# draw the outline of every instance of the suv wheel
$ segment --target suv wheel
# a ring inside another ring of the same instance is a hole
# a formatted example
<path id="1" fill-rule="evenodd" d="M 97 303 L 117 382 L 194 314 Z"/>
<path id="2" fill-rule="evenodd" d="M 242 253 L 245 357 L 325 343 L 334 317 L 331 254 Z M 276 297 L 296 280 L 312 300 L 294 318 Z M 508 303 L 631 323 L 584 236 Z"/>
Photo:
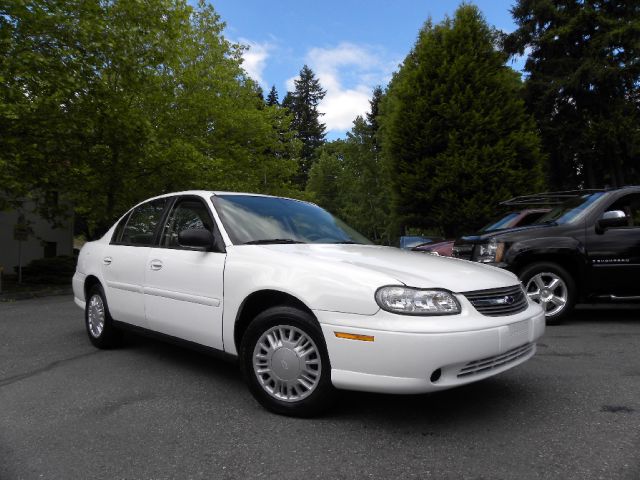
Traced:
<path id="1" fill-rule="evenodd" d="M 330 406 L 335 396 L 335 389 L 331 383 L 331 368 L 322 332 L 314 318 L 307 313 L 292 307 L 282 306 L 270 308 L 259 314 L 250 324 L 242 339 L 240 353 L 242 370 L 251 392 L 261 405 L 278 414 L 303 417 L 317 415 Z"/>
<path id="2" fill-rule="evenodd" d="M 522 270 L 519 276 L 530 299 L 541 305 L 545 312 L 546 323 L 551 325 L 559 323 L 571 312 L 576 299 L 576 289 L 574 280 L 564 268 L 554 263 L 541 262 L 529 265 Z"/>

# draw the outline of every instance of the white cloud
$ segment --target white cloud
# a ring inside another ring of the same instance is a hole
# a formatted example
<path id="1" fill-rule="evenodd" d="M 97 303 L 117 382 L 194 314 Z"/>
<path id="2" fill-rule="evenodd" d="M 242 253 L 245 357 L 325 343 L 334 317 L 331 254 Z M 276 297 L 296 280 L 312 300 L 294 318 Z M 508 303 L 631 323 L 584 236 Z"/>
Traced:
<path id="1" fill-rule="evenodd" d="M 325 114 L 322 118 L 327 127 L 327 132 L 343 133 L 351 128 L 353 120 L 359 115 L 363 115 L 370 109 L 369 101 L 373 88 L 377 85 L 386 85 L 396 64 L 383 59 L 384 52 L 368 47 L 344 42 L 333 48 L 313 48 L 307 53 L 306 61 L 319 79 L 322 87 L 328 92 L 319 106 L 319 111 Z M 293 79 L 289 79 L 286 85 L 293 87 Z"/>
<path id="2" fill-rule="evenodd" d="M 266 65 L 266 61 L 270 53 L 274 46 L 269 42 L 260 43 L 241 38 L 239 42 L 248 47 L 248 49 L 243 52 L 243 62 L 242 66 L 249 76 L 264 87 L 265 87 L 264 80 L 262 75 Z"/>

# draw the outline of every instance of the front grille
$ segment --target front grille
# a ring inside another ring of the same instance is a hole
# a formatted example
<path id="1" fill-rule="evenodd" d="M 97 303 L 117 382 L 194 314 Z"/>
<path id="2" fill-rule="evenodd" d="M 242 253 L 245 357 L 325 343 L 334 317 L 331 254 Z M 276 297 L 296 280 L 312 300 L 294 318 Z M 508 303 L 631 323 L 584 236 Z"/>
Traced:
<path id="1" fill-rule="evenodd" d="M 473 244 L 463 244 L 459 245 L 454 245 L 452 250 L 452 254 L 454 257 L 463 259 L 467 260 L 471 260 L 473 251 Z"/>
<path id="2" fill-rule="evenodd" d="M 475 291 L 462 293 L 479 312 L 487 316 L 503 316 L 512 315 L 526 310 L 527 306 L 527 300 L 522 288 L 518 285 L 509 287 Z"/>
<path id="3" fill-rule="evenodd" d="M 532 352 L 535 346 L 535 343 L 529 343 L 512 349 L 502 354 L 487 358 L 473 361 L 466 364 L 460 371 L 457 376 L 457 378 L 480 374 L 485 372 L 499 368 L 514 362 L 521 358 L 526 356 Z"/>

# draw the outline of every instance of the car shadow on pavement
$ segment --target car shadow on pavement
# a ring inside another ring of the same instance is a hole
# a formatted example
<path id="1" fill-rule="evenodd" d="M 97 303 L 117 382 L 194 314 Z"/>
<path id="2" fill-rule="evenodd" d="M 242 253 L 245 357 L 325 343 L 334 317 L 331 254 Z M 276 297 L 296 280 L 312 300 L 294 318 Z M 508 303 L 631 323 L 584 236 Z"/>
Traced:
<path id="1" fill-rule="evenodd" d="M 125 332 L 122 348 L 144 352 L 144 354 L 170 366 L 187 369 L 191 372 L 204 375 L 215 375 L 216 379 L 228 383 L 236 383 L 239 387 L 244 388 L 243 382 L 240 370 L 236 363 L 220 356 L 197 349 L 192 349 L 179 344 L 178 345 L 165 341 L 128 332 Z"/>
<path id="2" fill-rule="evenodd" d="M 402 425 L 409 427 L 413 425 L 446 426 L 477 421 L 480 417 L 483 422 L 490 422 L 494 419 L 502 419 L 509 416 L 510 409 L 522 410 L 523 399 L 530 400 L 535 389 L 501 376 L 460 387 L 426 394 L 406 395 L 377 394 L 360 392 L 342 392 L 340 401 L 327 415 L 336 418 L 359 417 L 363 419 L 375 419 L 375 423 L 384 424 Z"/>
<path id="3" fill-rule="evenodd" d="M 640 323 L 640 303 L 632 304 L 580 304 L 575 309 L 562 324 L 567 325 L 578 322 L 589 322 L 589 323 L 613 321 L 620 323 L 629 323 L 636 324 Z"/>

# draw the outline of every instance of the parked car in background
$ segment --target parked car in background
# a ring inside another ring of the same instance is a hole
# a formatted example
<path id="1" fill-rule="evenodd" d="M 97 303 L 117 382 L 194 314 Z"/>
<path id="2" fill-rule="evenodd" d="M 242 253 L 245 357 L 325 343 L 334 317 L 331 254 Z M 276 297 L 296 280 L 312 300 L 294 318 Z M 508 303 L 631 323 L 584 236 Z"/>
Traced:
<path id="1" fill-rule="evenodd" d="M 324 210 L 311 203 L 271 196 L 202 191 L 191 191 L 154 197 L 132 208 L 100 240 L 86 243 L 81 250 L 73 283 L 75 303 L 85 310 L 85 324 L 89 339 L 99 349 L 117 345 L 121 329 L 130 329 L 237 358 L 253 396 L 265 407 L 277 413 L 299 416 L 314 415 L 329 406 L 337 388 L 390 393 L 421 393 L 455 387 L 496 375 L 528 360 L 536 352 L 536 341 L 544 332 L 544 316 L 541 307 L 527 298 L 516 276 L 510 272 L 468 262 L 375 245 Z"/>
<path id="2" fill-rule="evenodd" d="M 530 225 L 536 221 L 543 215 L 549 212 L 550 208 L 533 208 L 516 211 L 512 211 L 492 221 L 480 230 L 478 233 L 479 234 L 520 226 Z M 417 245 L 412 250 L 430 253 L 435 253 L 442 256 L 452 256 L 455 240 L 445 240 L 440 242 L 429 242 Z"/>
<path id="3" fill-rule="evenodd" d="M 445 239 L 441 237 L 412 236 L 401 236 L 399 240 L 399 245 L 401 249 L 411 249 L 418 245 L 424 245 L 431 244 L 444 241 Z"/>
<path id="4" fill-rule="evenodd" d="M 584 190 L 549 193 L 515 198 L 505 203 L 516 205 L 526 202 L 547 203 L 552 209 L 532 225 L 488 232 L 457 239 L 452 251 L 455 257 L 500 267 L 516 273 L 521 280 L 530 299 L 543 306 L 548 324 L 556 323 L 565 318 L 577 301 L 591 301 L 627 302 L 640 300 L 640 202 L 640 186 L 631 186 L 610 190 Z"/>

